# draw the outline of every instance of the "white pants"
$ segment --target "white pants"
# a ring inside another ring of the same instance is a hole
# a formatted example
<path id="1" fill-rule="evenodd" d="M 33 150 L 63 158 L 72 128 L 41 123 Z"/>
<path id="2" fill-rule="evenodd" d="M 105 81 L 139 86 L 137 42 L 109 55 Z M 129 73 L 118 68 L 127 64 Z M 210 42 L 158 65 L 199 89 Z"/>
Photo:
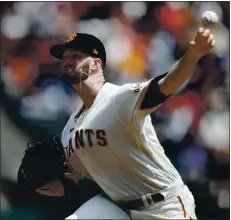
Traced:
<path id="1" fill-rule="evenodd" d="M 130 218 L 126 212 L 125 212 L 113 203 L 105 198 L 101 195 L 97 195 L 85 203 L 70 216 L 66 218 L 66 220 L 77 219 L 130 219 Z"/>
<path id="2" fill-rule="evenodd" d="M 165 199 L 166 200 L 149 205 L 147 201 L 143 200 L 146 208 L 139 210 L 130 210 L 131 218 L 132 219 L 137 219 L 141 220 L 146 219 L 196 219 L 195 208 L 195 202 L 192 194 L 189 190 L 187 186 L 185 186 L 181 179 L 166 189 L 160 191 L 160 193 L 164 195 Z M 97 195 L 82 205 L 73 215 L 68 217 L 67 219 L 130 219 L 127 213 L 125 212 L 113 203 L 108 200 L 101 195 Z"/>
<path id="3" fill-rule="evenodd" d="M 177 181 L 174 184 L 168 188 L 161 191 L 159 192 L 164 195 L 165 199 L 164 201 L 158 202 L 154 204 L 148 205 L 148 203 L 144 201 L 144 204 L 146 204 L 145 208 L 141 210 L 131 210 L 131 218 L 134 219 L 140 219 L 138 220 L 147 219 L 197 219 L 195 212 L 195 203 L 194 198 L 192 194 L 186 185 L 185 186 L 181 179 Z"/>

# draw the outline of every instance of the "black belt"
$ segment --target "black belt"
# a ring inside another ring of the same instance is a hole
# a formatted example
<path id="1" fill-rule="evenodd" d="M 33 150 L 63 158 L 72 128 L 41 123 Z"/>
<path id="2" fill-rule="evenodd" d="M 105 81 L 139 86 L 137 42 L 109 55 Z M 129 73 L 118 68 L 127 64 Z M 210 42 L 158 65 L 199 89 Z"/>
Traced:
<path id="1" fill-rule="evenodd" d="M 121 207 L 121 208 L 129 210 L 138 210 L 143 207 L 145 206 L 143 201 L 141 196 L 140 198 L 132 199 L 134 200 L 124 201 L 120 201 L 116 203 Z M 153 200 L 154 203 L 156 203 L 164 200 L 164 196 L 163 195 L 159 193 L 156 193 L 151 195 L 152 200 L 146 197 L 147 199 L 148 204 L 151 205 Z"/>

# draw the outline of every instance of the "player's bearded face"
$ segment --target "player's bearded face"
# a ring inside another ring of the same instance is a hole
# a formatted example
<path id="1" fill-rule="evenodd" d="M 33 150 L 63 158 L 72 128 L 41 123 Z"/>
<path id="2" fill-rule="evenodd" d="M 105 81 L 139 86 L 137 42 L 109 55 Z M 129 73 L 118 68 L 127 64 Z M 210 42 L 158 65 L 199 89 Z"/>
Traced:
<path id="1" fill-rule="evenodd" d="M 73 84 L 77 84 L 81 82 L 82 81 L 86 80 L 89 76 L 91 68 L 91 62 L 93 58 L 90 57 L 86 54 L 76 51 L 66 51 L 68 52 L 64 52 L 63 61 L 63 66 L 62 79 L 66 82 L 73 85 Z"/>

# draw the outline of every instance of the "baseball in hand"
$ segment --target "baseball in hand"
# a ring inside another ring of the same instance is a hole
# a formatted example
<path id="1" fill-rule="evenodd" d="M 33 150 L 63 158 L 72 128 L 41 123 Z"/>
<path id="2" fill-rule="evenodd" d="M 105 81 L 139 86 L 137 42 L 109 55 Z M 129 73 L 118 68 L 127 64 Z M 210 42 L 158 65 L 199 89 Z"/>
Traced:
<path id="1" fill-rule="evenodd" d="M 203 12 L 203 13 L 201 17 L 201 21 L 204 28 L 214 28 L 217 24 L 219 19 L 216 13 L 212 11 L 207 11 Z"/>

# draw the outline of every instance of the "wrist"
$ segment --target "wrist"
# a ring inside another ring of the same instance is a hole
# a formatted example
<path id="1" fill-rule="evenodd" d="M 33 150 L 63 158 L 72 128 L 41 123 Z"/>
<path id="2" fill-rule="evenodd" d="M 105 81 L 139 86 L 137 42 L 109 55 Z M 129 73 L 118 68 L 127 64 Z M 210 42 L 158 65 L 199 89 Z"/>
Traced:
<path id="1" fill-rule="evenodd" d="M 201 57 L 198 53 L 194 53 L 194 52 L 188 49 L 185 54 L 184 56 L 188 59 L 191 61 L 189 62 L 197 63 L 201 58 Z"/>

